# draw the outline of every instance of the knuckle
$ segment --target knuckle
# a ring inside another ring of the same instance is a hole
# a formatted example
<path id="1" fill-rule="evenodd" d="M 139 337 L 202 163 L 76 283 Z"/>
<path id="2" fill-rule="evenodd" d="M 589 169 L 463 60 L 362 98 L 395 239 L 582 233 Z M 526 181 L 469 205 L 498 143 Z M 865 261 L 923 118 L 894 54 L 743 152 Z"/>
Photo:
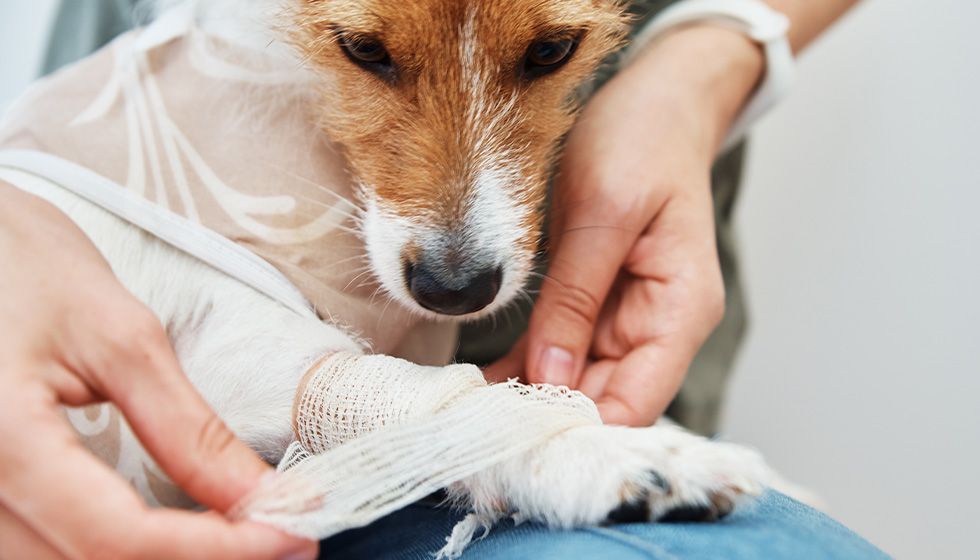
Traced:
<path id="1" fill-rule="evenodd" d="M 115 305 L 103 311 L 97 319 L 98 339 L 97 343 L 90 351 L 83 370 L 85 378 L 103 393 L 113 386 L 113 377 L 122 373 L 152 367 L 169 345 L 166 333 L 156 316 L 147 308 L 138 302 L 134 304 Z"/>
<path id="2" fill-rule="evenodd" d="M 81 553 L 80 558 L 110 558 L 122 560 L 133 560 L 141 558 L 147 558 L 152 552 L 145 545 L 144 532 L 138 523 L 134 527 L 131 521 L 118 526 L 108 524 L 100 527 L 96 526 L 88 538 Z"/>
<path id="3" fill-rule="evenodd" d="M 217 415 L 212 413 L 208 417 L 199 430 L 196 444 L 199 457 L 206 458 L 211 458 L 219 456 L 225 453 L 234 443 L 235 437 L 222 420 Z"/>
<path id="4" fill-rule="evenodd" d="M 710 286 L 704 298 L 705 315 L 711 324 L 712 328 L 721 323 L 724 318 L 726 310 L 726 291 L 723 283 L 720 281 Z"/>
<path id="5" fill-rule="evenodd" d="M 601 301 L 586 289 L 573 285 L 564 285 L 553 301 L 556 312 L 567 318 L 584 326 L 591 326 L 598 316 L 601 308 Z"/>
<path id="6" fill-rule="evenodd" d="M 234 435 L 217 415 L 211 413 L 196 431 L 192 446 L 187 448 L 183 461 L 171 465 L 171 469 L 168 473 L 173 482 L 191 495 L 195 495 L 204 489 L 204 485 L 212 484 L 213 480 L 208 475 L 208 468 L 230 449 L 236 440 Z"/>
<path id="7" fill-rule="evenodd" d="M 564 188 L 555 189 L 554 213 L 569 218 L 574 222 L 579 222 L 611 228 L 610 230 L 644 228 L 652 217 L 652 205 L 655 199 L 652 195 L 652 190 L 631 188 L 633 184 L 624 180 L 621 168 L 598 166 L 590 166 L 573 176 L 565 175 Z"/>
<path id="8" fill-rule="evenodd" d="M 128 323 L 129 321 L 130 340 L 134 343 L 146 347 L 155 348 L 165 343 L 167 339 L 164 329 L 157 316 L 148 309 L 139 305 L 136 309 L 129 312 Z"/>
<path id="9" fill-rule="evenodd" d="M 167 338 L 163 327 L 155 315 L 142 305 L 135 305 L 115 313 L 113 320 L 114 328 L 108 331 L 111 345 L 116 354 L 131 359 L 141 358 L 149 352 L 160 349 L 166 343 Z"/>

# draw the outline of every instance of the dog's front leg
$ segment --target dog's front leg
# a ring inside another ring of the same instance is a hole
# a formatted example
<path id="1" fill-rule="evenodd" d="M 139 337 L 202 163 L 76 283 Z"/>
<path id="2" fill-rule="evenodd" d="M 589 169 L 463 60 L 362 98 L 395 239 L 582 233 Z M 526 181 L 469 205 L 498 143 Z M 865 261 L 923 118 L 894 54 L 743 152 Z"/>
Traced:
<path id="1" fill-rule="evenodd" d="M 294 424 L 298 441 L 311 453 L 321 453 L 385 427 L 391 427 L 411 421 L 430 417 L 461 396 L 487 385 L 479 369 L 468 365 L 453 365 L 440 367 L 422 366 L 400 359 L 382 355 L 361 355 L 349 352 L 335 352 L 324 356 L 306 374 L 298 387 L 294 407 Z"/>
<path id="2" fill-rule="evenodd" d="M 456 528 L 442 554 L 455 557 L 481 527 L 488 527 L 505 515 L 564 528 L 598 524 L 611 520 L 653 520 L 663 518 L 716 518 L 727 514 L 742 497 L 759 493 L 769 471 L 755 452 L 738 446 L 710 441 L 673 427 L 661 426 L 639 429 L 601 425 L 593 404 L 580 394 L 548 386 L 532 387 L 515 383 L 488 385 L 474 366 L 423 367 L 390 357 L 336 353 L 322 360 L 305 378 L 296 401 L 296 433 L 306 456 L 317 455 L 316 468 L 303 472 L 322 486 L 321 533 L 353 525 L 358 516 L 384 514 L 439 482 L 461 506 L 473 511 Z M 384 484 L 412 490 L 384 495 L 371 489 Z M 387 509 L 372 506 L 384 500 Z"/>

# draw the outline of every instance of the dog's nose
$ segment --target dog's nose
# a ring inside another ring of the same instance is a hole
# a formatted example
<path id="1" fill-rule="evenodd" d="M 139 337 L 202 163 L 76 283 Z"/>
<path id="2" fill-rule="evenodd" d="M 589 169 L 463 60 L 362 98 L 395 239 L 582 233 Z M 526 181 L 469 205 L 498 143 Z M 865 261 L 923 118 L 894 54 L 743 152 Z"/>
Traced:
<path id="1" fill-rule="evenodd" d="M 502 267 L 487 268 L 474 273 L 463 279 L 459 278 L 454 282 L 450 282 L 423 264 L 409 265 L 405 272 L 407 285 L 413 297 L 423 308 L 446 315 L 462 315 L 479 311 L 492 303 L 500 288 L 502 277 Z"/>

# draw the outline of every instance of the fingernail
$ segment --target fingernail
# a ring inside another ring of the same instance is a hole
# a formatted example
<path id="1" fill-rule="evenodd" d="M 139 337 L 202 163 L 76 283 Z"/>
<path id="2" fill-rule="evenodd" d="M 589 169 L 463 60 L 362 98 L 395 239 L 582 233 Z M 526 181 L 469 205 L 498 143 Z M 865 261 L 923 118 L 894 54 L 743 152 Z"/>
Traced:
<path id="1" fill-rule="evenodd" d="M 556 385 L 569 385 L 574 372 L 574 357 L 570 352 L 562 348 L 556 347 L 549 347 L 545 349 L 539 362 L 539 372 L 545 383 Z"/>

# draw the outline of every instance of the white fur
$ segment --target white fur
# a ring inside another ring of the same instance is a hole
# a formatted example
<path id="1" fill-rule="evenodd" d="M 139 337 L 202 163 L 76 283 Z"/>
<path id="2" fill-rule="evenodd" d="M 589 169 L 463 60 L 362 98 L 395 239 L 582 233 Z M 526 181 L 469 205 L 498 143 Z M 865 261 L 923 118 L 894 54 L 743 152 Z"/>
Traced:
<path id="1" fill-rule="evenodd" d="M 602 524 L 613 509 L 625 502 L 644 502 L 650 519 L 656 519 L 676 508 L 694 506 L 735 505 L 761 492 L 771 473 L 759 454 L 749 449 L 732 444 L 713 442 L 670 425 L 659 425 L 642 429 L 608 426 L 591 426 L 572 429 L 550 441 L 547 445 L 464 480 L 449 490 L 474 512 L 456 527 L 439 556 L 455 559 L 466 546 L 478 528 L 491 526 L 502 517 L 510 515 L 519 523 L 528 520 L 541 522 L 555 528 L 570 528 Z"/>
<path id="2" fill-rule="evenodd" d="M 354 338 L 336 327 L 318 320 L 313 315 L 300 316 L 279 303 L 105 211 L 58 187 L 34 184 L 44 190 L 44 196 L 72 218 L 85 232 L 111 265 L 119 280 L 158 316 L 164 326 L 184 370 L 197 389 L 237 436 L 271 462 L 277 462 L 293 438 L 291 423 L 293 402 L 302 376 L 316 360 L 331 351 L 360 349 Z M 6 180 L 17 180 L 17 176 L 7 175 Z"/>
<path id="3" fill-rule="evenodd" d="M 466 218 L 466 227 L 476 246 L 491 254 L 495 261 L 504 265 L 502 284 L 494 303 L 484 310 L 481 315 L 491 314 L 509 303 L 521 290 L 533 265 L 533 255 L 524 249 L 517 249 L 524 234 L 522 223 L 531 211 L 526 205 L 522 205 L 512 193 L 519 192 L 520 173 L 516 169 L 503 165 L 491 163 L 478 172 Z"/>
<path id="4" fill-rule="evenodd" d="M 511 193 L 518 189 L 514 185 L 520 181 L 519 173 L 512 168 L 491 165 L 479 170 L 464 219 L 465 234 L 470 245 L 479 248 L 484 259 L 503 266 L 502 284 L 494 302 L 482 310 L 461 319 L 474 319 L 492 314 L 511 302 L 525 284 L 533 263 L 533 255 L 525 249 L 518 249 L 524 231 L 522 224 L 530 210 L 518 202 Z M 424 316 L 440 319 L 446 318 L 421 307 L 411 295 L 405 282 L 400 252 L 408 243 L 413 242 L 424 252 L 441 250 L 440 238 L 444 232 L 420 220 L 413 221 L 385 208 L 379 201 L 368 197 L 362 226 L 367 255 L 373 271 L 388 294 L 402 305 Z"/>
<path id="5" fill-rule="evenodd" d="M 110 262 L 121 281 L 159 316 L 191 381 L 240 438 L 270 461 L 278 461 L 293 436 L 291 424 L 292 406 L 301 377 L 319 357 L 336 350 L 357 348 L 354 339 L 339 329 L 310 317 L 300 316 L 255 291 L 65 191 L 49 197 L 81 226 Z M 652 519 L 678 506 L 735 502 L 740 496 L 758 492 L 768 473 L 757 454 L 732 445 L 712 442 L 669 427 L 636 428 L 597 426 L 571 430 L 541 447 L 459 482 L 450 491 L 476 513 L 453 536 L 443 554 L 455 557 L 479 528 L 511 513 L 555 527 L 569 527 L 600 523 L 622 501 L 645 500 Z M 508 265 L 504 285 L 495 308 L 515 294 L 531 263 L 516 254 L 521 206 L 512 193 L 520 178 L 506 155 L 493 151 L 495 129 L 491 126 L 474 160 L 480 167 L 467 219 L 468 234 Z M 377 276 L 397 300 L 419 311 L 404 286 L 399 253 L 407 241 L 439 234 L 422 224 L 400 217 L 368 200 L 363 226 L 368 253 Z M 207 4 L 206 21 L 228 23 L 234 11 L 243 22 L 269 4 L 221 0 Z M 667 482 L 669 489 L 661 488 L 652 472 Z M 502 109 L 477 105 L 474 112 Z M 518 118 L 505 112 L 499 119 Z M 464 48 L 462 64 L 471 53 Z"/>
<path id="6" fill-rule="evenodd" d="M 761 490 L 760 483 L 768 478 L 768 469 L 758 454 L 743 447 L 711 441 L 670 426 L 655 426 L 641 429 L 616 426 L 590 426 L 573 429 L 518 459 L 506 462 L 462 482 L 463 487 L 474 504 L 477 515 L 508 514 L 517 512 L 525 519 L 542 520 L 551 526 L 568 528 L 602 523 L 610 512 L 624 501 L 645 500 L 654 519 L 680 506 L 709 505 L 721 495 L 735 503 L 744 496 L 756 494 Z M 655 483 L 657 475 L 670 487 L 665 490 Z"/>
<path id="7" fill-rule="evenodd" d="M 271 462 L 277 462 L 294 437 L 291 422 L 293 404 L 301 378 L 325 353 L 358 348 L 354 340 L 340 329 L 309 316 L 301 316 L 248 287 L 66 191 L 53 187 L 46 197 L 73 218 L 105 256 L 122 282 L 157 314 L 167 331 L 188 377 L 237 436 Z M 712 442 L 669 425 L 639 429 L 609 426 L 574 428 L 543 446 L 460 481 L 449 490 L 454 499 L 475 513 L 454 532 L 442 554 L 455 558 L 478 530 L 509 514 L 563 528 L 599 524 L 622 502 L 645 501 L 652 520 L 677 507 L 739 502 L 742 497 L 758 493 L 770 474 L 757 453 L 731 444 Z M 439 375 L 440 368 L 427 368 L 426 376 Z M 667 490 L 656 484 L 657 477 L 667 482 Z"/>
<path id="8" fill-rule="evenodd" d="M 401 256 L 403 248 L 425 227 L 399 216 L 392 210 L 386 209 L 375 199 L 367 197 L 362 227 L 366 251 L 373 273 L 388 295 L 407 308 L 425 316 L 440 317 L 420 306 L 411 295 L 405 282 Z"/>

